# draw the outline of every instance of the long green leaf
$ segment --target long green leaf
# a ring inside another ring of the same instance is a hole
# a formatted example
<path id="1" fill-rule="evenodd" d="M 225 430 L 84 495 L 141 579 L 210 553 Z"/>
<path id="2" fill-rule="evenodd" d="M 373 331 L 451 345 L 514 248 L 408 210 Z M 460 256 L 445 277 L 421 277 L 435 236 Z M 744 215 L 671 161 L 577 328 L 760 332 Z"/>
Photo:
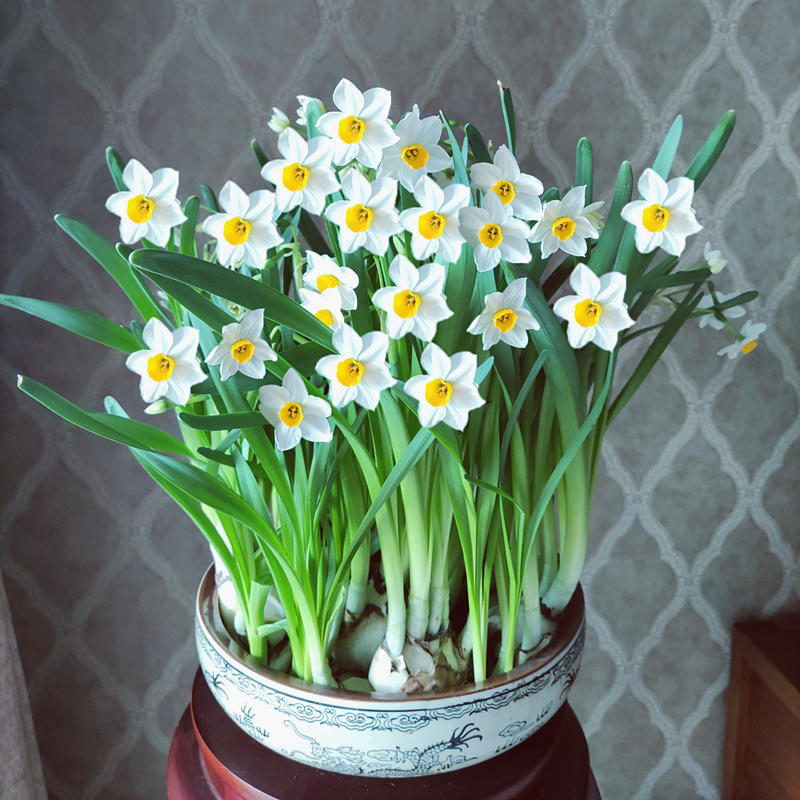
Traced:
<path id="1" fill-rule="evenodd" d="M 452 152 L 454 173 L 454 182 L 469 186 L 469 181 L 467 173 L 467 166 L 463 158 L 461 148 L 456 139 L 455 135 L 449 122 L 444 114 L 440 111 L 440 116 L 443 121 L 443 124 L 447 133 Z"/>
<path id="2" fill-rule="evenodd" d="M 478 129 L 470 123 L 463 126 L 473 155 L 473 158 L 476 163 L 485 162 L 492 163 L 493 160 L 483 137 Z"/>
<path id="3" fill-rule="evenodd" d="M 148 274 L 164 276 L 202 289 L 248 308 L 264 308 L 266 318 L 279 325 L 285 325 L 297 333 L 331 350 L 331 330 L 297 303 L 274 289 L 244 275 L 212 263 L 180 254 L 161 251 L 138 250 L 131 254 L 131 262 L 137 269 Z"/>
<path id="4" fill-rule="evenodd" d="M 114 246 L 79 220 L 60 214 L 55 216 L 56 223 L 100 264 L 121 287 L 146 322 L 153 317 L 163 318 L 162 310 L 128 263 L 117 251 Z"/>
<path id="5" fill-rule="evenodd" d="M 0 294 L 0 304 L 42 319 L 76 334 L 112 348 L 128 353 L 141 349 L 135 336 L 126 328 L 93 313 L 74 309 L 68 306 L 31 298 Z"/>
<path id="6" fill-rule="evenodd" d="M 125 164 L 118 152 L 112 147 L 106 147 L 106 161 L 113 180 L 118 191 L 126 191 L 127 187 L 124 181 L 123 176 Z"/>
<path id="7" fill-rule="evenodd" d="M 196 430 L 211 431 L 219 431 L 245 428 L 265 425 L 266 421 L 261 413 L 254 411 L 248 411 L 223 414 L 207 415 L 197 415 L 186 412 L 179 413 L 180 418 L 183 423 Z"/>
<path id="8" fill-rule="evenodd" d="M 258 162 L 260 168 L 263 168 L 267 164 L 269 159 L 258 141 L 255 138 L 251 140 L 251 148 Z"/>
<path id="9" fill-rule="evenodd" d="M 681 115 L 678 115 L 674 121 L 665 139 L 653 164 L 654 171 L 666 180 L 667 179 L 678 148 L 682 132 L 683 120 Z"/>
<path id="10" fill-rule="evenodd" d="M 685 176 L 694 180 L 695 190 L 701 185 L 721 154 L 735 126 L 735 114 L 734 110 L 729 110 L 722 117 L 712 133 L 690 164 L 686 171 Z"/>
<path id="11" fill-rule="evenodd" d="M 625 161 L 621 164 L 618 174 L 611 206 L 605 225 L 593 250 L 588 265 L 597 275 L 602 275 L 612 269 L 627 224 L 621 216 L 622 208 L 630 201 L 633 187 L 633 176 L 630 162 Z"/>
<path id="12" fill-rule="evenodd" d="M 587 137 L 582 137 L 577 144 L 576 153 L 576 186 L 585 185 L 585 202 L 587 205 L 592 203 L 593 193 L 593 156 L 591 143 Z"/>
<path id="13" fill-rule="evenodd" d="M 506 129 L 509 149 L 513 155 L 516 151 L 516 121 L 514 108 L 510 88 L 505 87 L 501 89 L 501 102 Z"/>
<path id="14" fill-rule="evenodd" d="M 186 202 L 184 209 L 184 213 L 187 219 L 181 224 L 180 231 L 180 250 L 183 254 L 194 257 L 197 257 L 197 249 L 195 233 L 200 205 L 199 197 L 191 196 Z"/>

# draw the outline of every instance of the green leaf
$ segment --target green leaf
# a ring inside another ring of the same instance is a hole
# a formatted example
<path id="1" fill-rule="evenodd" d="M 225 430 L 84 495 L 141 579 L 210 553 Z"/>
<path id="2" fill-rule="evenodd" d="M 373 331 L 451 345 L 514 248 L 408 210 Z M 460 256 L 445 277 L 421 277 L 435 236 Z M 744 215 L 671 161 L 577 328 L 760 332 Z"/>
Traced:
<path id="1" fill-rule="evenodd" d="M 199 188 L 203 204 L 210 209 L 217 214 L 220 210 L 215 194 L 211 188 L 204 184 L 200 184 Z"/>
<path id="2" fill-rule="evenodd" d="M 509 501 L 521 512 L 524 518 L 524 510 L 516 500 L 500 488 L 489 483 L 470 476 L 465 473 L 464 476 L 467 482 L 477 487 L 493 493 L 500 497 Z"/>
<path id="3" fill-rule="evenodd" d="M 592 147 L 588 138 L 584 137 L 579 140 L 576 150 L 576 186 L 585 185 L 585 205 L 592 203 L 593 193 L 593 160 Z"/>
<path id="4" fill-rule="evenodd" d="M 259 164 L 259 167 L 262 168 L 267 164 L 269 160 L 266 154 L 261 146 L 255 138 L 251 140 L 251 148 Z"/>
<path id="5" fill-rule="evenodd" d="M 199 197 L 191 196 L 186 202 L 184 209 L 184 213 L 187 218 L 181 225 L 180 230 L 180 251 L 185 255 L 197 257 L 197 249 L 195 232 L 200 205 Z"/>
<path id="6" fill-rule="evenodd" d="M 137 250 L 131 256 L 131 261 L 137 269 L 155 276 L 164 276 L 196 287 L 225 298 L 246 308 L 264 308 L 266 318 L 276 324 L 285 325 L 300 335 L 332 350 L 332 334 L 330 329 L 297 303 L 274 289 L 258 281 L 215 264 L 187 256 L 160 251 Z"/>
<path id="7" fill-rule="evenodd" d="M 514 108 L 510 88 L 506 87 L 501 89 L 501 102 L 508 140 L 508 146 L 513 156 L 515 152 L 516 138 L 516 124 Z"/>
<path id="8" fill-rule="evenodd" d="M 42 319 L 69 331 L 109 347 L 128 353 L 141 349 L 135 336 L 126 328 L 110 321 L 100 315 L 75 309 L 68 306 L 31 298 L 0 294 L 0 304 Z"/>
<path id="9" fill-rule="evenodd" d="M 726 301 L 714 306 L 714 309 L 718 311 L 723 311 L 738 305 L 743 305 L 752 301 L 758 297 L 759 292 L 752 290 L 738 295 Z"/>
<path id="10" fill-rule="evenodd" d="M 478 129 L 470 123 L 463 126 L 472 152 L 474 161 L 477 163 L 483 162 L 488 163 L 493 163 L 493 160 L 483 137 Z"/>
<path id="11" fill-rule="evenodd" d="M 266 425 L 266 420 L 262 414 L 256 411 L 248 412 L 244 411 L 225 414 L 203 415 L 197 415 L 182 411 L 179 416 L 182 422 L 194 430 L 213 431 L 221 431 Z"/>
<path id="12" fill-rule="evenodd" d="M 318 254 L 331 256 L 332 252 L 328 244 L 319 230 L 308 211 L 302 208 L 298 228 L 300 233 L 305 240 L 310 250 Z"/>
<path id="13" fill-rule="evenodd" d="M 664 275 L 656 275 L 651 278 L 647 275 L 640 281 L 641 291 L 656 291 L 660 289 L 697 283 L 699 281 L 704 281 L 711 276 L 711 271 L 707 267 L 680 271 L 676 273 Z"/>
<path id="14" fill-rule="evenodd" d="M 454 182 L 464 185 L 469 186 L 469 181 L 467 173 L 467 167 L 462 154 L 461 148 L 457 140 L 450 124 L 443 112 L 439 113 L 447 132 L 452 152 L 454 173 Z"/>
<path id="15" fill-rule="evenodd" d="M 32 379 L 20 376 L 17 383 L 21 390 L 59 416 L 76 426 L 100 436 L 130 447 L 148 450 L 158 450 L 191 457 L 193 453 L 184 443 L 167 433 L 141 422 L 104 413 L 86 411 L 44 385 Z"/>
<path id="16" fill-rule="evenodd" d="M 58 213 L 55 217 L 56 223 L 103 267 L 120 286 L 146 322 L 153 317 L 163 318 L 162 310 L 128 263 L 117 251 L 115 247 L 81 221 Z"/>
<path id="17" fill-rule="evenodd" d="M 118 191 L 126 191 L 128 187 L 126 185 L 123 178 L 123 174 L 125 163 L 117 151 L 111 146 L 106 149 L 106 161 L 113 180 Z"/>
<path id="18" fill-rule="evenodd" d="M 724 114 L 708 139 L 698 152 L 686 171 L 685 176 L 694 180 L 695 190 L 700 186 L 718 159 L 727 143 L 735 125 L 735 113 L 732 109 Z"/>
<path id="19" fill-rule="evenodd" d="M 625 161 L 621 164 L 618 174 L 611 206 L 603 229 L 598 240 L 593 249 L 588 265 L 598 276 L 606 273 L 612 268 L 627 224 L 621 216 L 621 210 L 631 199 L 633 184 L 632 168 L 629 162 Z"/>
<path id="20" fill-rule="evenodd" d="M 323 134 L 317 129 L 317 120 L 321 117 L 323 112 L 322 109 L 316 101 L 308 101 L 306 108 L 306 114 L 307 132 L 309 140 L 310 139 Z"/>
<path id="21" fill-rule="evenodd" d="M 681 138 L 683 121 L 682 116 L 678 115 L 672 125 L 653 164 L 653 170 L 664 179 L 667 180 Z"/>

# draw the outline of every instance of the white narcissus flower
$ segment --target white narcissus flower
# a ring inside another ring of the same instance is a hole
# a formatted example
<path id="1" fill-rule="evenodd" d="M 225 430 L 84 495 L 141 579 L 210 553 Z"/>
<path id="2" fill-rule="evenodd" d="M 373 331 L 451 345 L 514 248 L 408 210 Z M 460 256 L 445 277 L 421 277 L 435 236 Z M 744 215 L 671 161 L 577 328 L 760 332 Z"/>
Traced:
<path id="1" fill-rule="evenodd" d="M 458 259 L 465 239 L 459 229 L 459 211 L 470 203 L 469 187 L 463 185 L 453 184 L 442 190 L 433 179 L 423 176 L 418 182 L 413 194 L 420 207 L 407 209 L 400 214 L 399 220 L 402 227 L 412 234 L 412 251 L 415 258 L 421 261 L 436 253 L 443 262 L 453 263 Z"/>
<path id="2" fill-rule="evenodd" d="M 196 352 L 199 340 L 199 330 L 189 327 L 181 327 L 171 331 L 155 316 L 148 321 L 143 331 L 143 339 L 148 348 L 130 354 L 126 361 L 127 368 L 141 376 L 140 391 L 143 401 L 148 404 L 153 403 L 163 397 L 179 405 L 186 405 L 189 399 L 192 386 L 203 381 L 206 376 L 196 358 Z"/>
<path id="3" fill-rule="evenodd" d="M 758 337 L 765 331 L 767 326 L 762 323 L 755 323 L 748 319 L 743 325 L 739 333 L 743 338 L 717 351 L 719 356 L 726 355 L 730 360 L 735 358 L 741 353 L 746 355 L 756 348 Z"/>
<path id="4" fill-rule="evenodd" d="M 452 159 L 439 144 L 442 132 L 443 124 L 440 118 L 433 116 L 420 120 L 419 111 L 416 109 L 405 114 L 395 128 L 398 141 L 386 148 L 383 155 L 379 177 L 389 177 L 397 180 L 409 191 L 413 191 L 421 178 L 427 174 L 441 171 L 452 165 Z"/>
<path id="5" fill-rule="evenodd" d="M 328 289 L 335 289 L 341 297 L 341 310 L 351 310 L 357 308 L 357 300 L 355 290 L 359 283 L 359 279 L 355 271 L 347 267 L 342 267 L 331 257 L 308 251 L 307 256 L 308 269 L 303 275 L 304 285 L 323 294 Z"/>
<path id="6" fill-rule="evenodd" d="M 467 352 L 460 352 L 448 357 L 441 348 L 432 343 L 426 347 L 421 356 L 420 363 L 426 374 L 411 377 L 405 384 L 405 391 L 419 401 L 419 414 L 420 422 L 423 427 L 431 427 L 442 422 L 457 430 L 463 430 L 468 420 L 468 413 L 486 403 L 480 395 L 475 380 L 477 358 L 475 354 Z"/>
<path id="7" fill-rule="evenodd" d="M 303 288 L 298 288 L 301 305 L 323 323 L 334 330 L 343 323 L 342 308 L 342 296 L 336 288 L 329 288 L 319 292 Z"/>
<path id="8" fill-rule="evenodd" d="M 527 278 L 520 278 L 510 283 L 503 292 L 495 292 L 485 296 L 485 310 L 469 325 L 468 332 L 475 335 L 482 335 L 483 350 L 487 350 L 501 341 L 518 348 L 524 348 L 528 342 L 527 330 L 539 330 L 539 323 L 524 306 Z"/>
<path id="9" fill-rule="evenodd" d="M 492 164 L 483 162 L 473 165 L 470 171 L 470 176 L 474 184 L 484 193 L 493 191 L 514 216 L 526 220 L 540 219 L 542 212 L 540 196 L 544 190 L 543 184 L 535 177 L 521 173 L 517 162 L 507 146 L 501 145 L 495 153 Z"/>
<path id="10" fill-rule="evenodd" d="M 704 249 L 704 257 L 712 274 L 717 274 L 727 265 L 727 259 L 722 258 L 722 254 L 721 251 L 712 249 L 710 242 L 706 242 Z"/>
<path id="11" fill-rule="evenodd" d="M 310 102 L 316 103 L 319 107 L 322 113 L 325 113 L 325 107 L 321 101 L 317 98 L 301 94 L 296 97 L 299 104 L 297 111 L 297 117 L 296 121 L 299 126 L 306 128 L 307 124 L 307 108 Z"/>
<path id="12" fill-rule="evenodd" d="M 217 258 L 222 266 L 229 266 L 242 261 L 254 267 L 261 267 L 266 259 L 267 250 L 284 242 L 272 220 L 276 196 L 269 190 L 259 190 L 247 195 L 234 181 L 228 181 L 223 187 L 219 196 L 219 203 L 224 213 L 213 214 L 204 221 L 202 231 L 217 239 Z"/>
<path id="13" fill-rule="evenodd" d="M 343 253 L 351 253 L 361 247 L 377 255 L 383 255 L 388 248 L 390 237 L 402 230 L 394 205 L 397 193 L 397 181 L 390 179 L 377 179 L 371 184 L 357 169 L 349 170 L 342 180 L 342 191 L 346 199 L 334 202 L 325 210 L 325 216 L 340 228 L 339 241 Z"/>
<path id="14" fill-rule="evenodd" d="M 317 137 L 307 140 L 292 128 L 287 128 L 279 137 L 277 147 L 283 158 L 268 162 L 261 170 L 261 175 L 276 186 L 276 204 L 278 212 L 284 212 L 300 206 L 313 214 L 321 214 L 324 207 L 326 196 L 338 190 L 339 184 L 331 168 L 332 148 L 331 140 L 324 137 Z"/>
<path id="15" fill-rule="evenodd" d="M 703 295 L 696 308 L 700 310 L 706 310 L 717 304 L 721 304 L 735 297 L 737 293 L 724 293 L 716 292 L 717 302 L 715 303 L 711 294 L 707 294 Z M 699 327 L 703 328 L 709 325 L 716 330 L 721 330 L 724 326 L 724 322 L 716 318 L 714 313 L 704 314 L 699 318 Z M 735 306 L 725 309 L 724 314 L 727 318 L 734 319 L 744 316 L 746 312 L 743 306 Z"/>
<path id="16" fill-rule="evenodd" d="M 291 126 L 291 123 L 287 115 L 280 109 L 276 107 L 272 107 L 271 117 L 267 124 L 270 129 L 279 134 Z"/>
<path id="17" fill-rule="evenodd" d="M 619 331 L 629 328 L 635 322 L 629 315 L 624 300 L 626 288 L 626 277 L 620 273 L 610 272 L 599 277 L 584 264 L 578 263 L 570 277 L 570 285 L 577 294 L 563 297 L 556 302 L 553 308 L 554 313 L 568 322 L 567 336 L 571 346 L 577 350 L 592 341 L 603 350 L 612 351 L 616 346 Z"/>
<path id="18" fill-rule="evenodd" d="M 501 259 L 515 263 L 528 263 L 532 258 L 526 239 L 530 234 L 530 228 L 523 222 L 514 218 L 495 193 L 490 193 L 483 197 L 483 208 L 465 207 L 459 210 L 459 230 L 466 240 L 475 249 L 475 259 L 477 270 L 481 272 L 487 271 L 497 266 Z"/>
<path id="19" fill-rule="evenodd" d="M 434 339 L 437 323 L 454 315 L 448 307 L 442 292 L 445 280 L 445 269 L 443 265 L 434 263 L 422 265 L 419 269 L 415 268 L 405 256 L 398 254 L 391 263 L 389 270 L 389 276 L 395 285 L 383 288 L 375 292 L 372 299 L 375 306 L 386 312 L 389 338 L 398 339 L 410 332 L 425 342 Z"/>
<path id="20" fill-rule="evenodd" d="M 205 360 L 208 365 L 219 365 L 221 380 L 226 380 L 238 372 L 250 377 L 259 379 L 264 377 L 266 373 L 265 361 L 276 361 L 277 356 L 274 350 L 261 338 L 264 318 L 264 309 L 256 309 L 248 313 L 241 322 L 231 323 L 222 328 L 222 342 L 212 350 Z"/>
<path id="21" fill-rule="evenodd" d="M 328 402 L 320 398 L 309 395 L 302 377 L 293 369 L 289 369 L 284 376 L 281 385 L 272 385 L 262 386 L 259 390 L 259 411 L 275 429 L 275 445 L 281 452 L 293 448 L 303 439 L 314 442 L 327 442 L 332 440 L 332 431 L 328 419 L 331 414 L 331 408 Z"/>
<path id="22" fill-rule="evenodd" d="M 334 141 L 334 163 L 338 165 L 346 164 L 354 158 L 367 167 L 375 169 L 379 166 L 383 149 L 399 140 L 387 120 L 391 102 L 391 94 L 387 89 L 373 88 L 362 94 L 354 84 L 346 79 L 342 79 L 333 92 L 333 101 L 339 111 L 325 113 L 317 120 L 317 129 Z"/>
<path id="23" fill-rule="evenodd" d="M 181 224 L 186 219 L 176 199 L 179 177 L 178 171 L 170 168 L 157 169 L 152 175 L 137 159 L 131 159 L 124 168 L 122 179 L 129 190 L 112 194 L 106 202 L 106 209 L 120 217 L 120 237 L 123 243 L 131 245 L 143 238 L 151 240 L 160 247 L 166 247 L 173 226 Z"/>
<path id="24" fill-rule="evenodd" d="M 316 363 L 316 371 L 330 381 L 330 399 L 334 406 L 342 407 L 353 401 L 366 409 L 374 410 L 379 403 L 381 391 L 395 384 L 396 380 L 390 373 L 388 366 L 385 362 L 389 339 L 385 333 L 377 332 L 368 333 L 361 337 L 348 325 L 342 324 L 333 333 L 332 343 L 338 354 L 323 357 Z"/>
<path id="25" fill-rule="evenodd" d="M 686 237 L 703 229 L 696 219 L 691 207 L 694 191 L 694 181 L 685 177 L 677 177 L 667 182 L 651 168 L 646 168 L 640 177 L 637 187 L 643 199 L 631 202 L 622 208 L 621 215 L 625 221 L 635 226 L 635 242 L 637 250 L 642 253 L 649 253 L 660 247 L 671 255 L 680 256 L 685 247 Z"/>
<path id="26" fill-rule="evenodd" d="M 592 221 L 595 217 L 596 204 L 585 207 L 585 186 L 579 186 L 569 190 L 562 200 L 553 200 L 545 203 L 542 216 L 531 232 L 530 242 L 541 242 L 542 257 L 547 258 L 559 249 L 570 255 L 581 256 L 587 254 L 587 238 L 598 238 L 599 231 Z"/>

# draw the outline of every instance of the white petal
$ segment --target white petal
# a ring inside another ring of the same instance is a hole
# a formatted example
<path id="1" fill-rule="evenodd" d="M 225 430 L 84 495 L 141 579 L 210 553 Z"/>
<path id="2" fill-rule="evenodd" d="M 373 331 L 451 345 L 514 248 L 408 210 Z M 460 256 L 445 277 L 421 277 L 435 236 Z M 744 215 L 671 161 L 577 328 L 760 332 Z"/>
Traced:
<path id="1" fill-rule="evenodd" d="M 176 359 L 190 358 L 194 359 L 199 341 L 199 330 L 188 326 L 175 329 L 172 334 L 172 343 L 169 351 L 163 351 L 168 355 Z"/>
<path id="2" fill-rule="evenodd" d="M 124 168 L 122 177 L 127 188 L 135 195 L 144 195 L 148 197 L 153 185 L 153 178 L 149 171 L 136 159 L 131 159 Z"/>
<path id="3" fill-rule="evenodd" d="M 173 336 L 169 329 L 157 317 L 152 317 L 145 325 L 142 336 L 145 343 L 156 354 L 162 353 L 168 354 L 173 342 Z"/>
<path id="4" fill-rule="evenodd" d="M 232 181 L 227 181 L 220 192 L 219 199 L 220 206 L 229 215 L 241 217 L 245 215 L 249 206 L 249 200 L 247 195 L 237 184 Z"/>
<path id="5" fill-rule="evenodd" d="M 278 450 L 285 451 L 294 448 L 301 441 L 301 434 L 300 425 L 294 427 L 290 427 L 282 423 L 275 427 L 275 443 Z"/>
<path id="6" fill-rule="evenodd" d="M 668 194 L 668 189 L 666 181 L 651 168 L 646 168 L 640 177 L 637 186 L 640 194 L 648 204 L 658 203 L 663 206 Z"/>
<path id="7" fill-rule="evenodd" d="M 346 115 L 352 115 L 359 116 L 362 112 L 364 105 L 364 97 L 360 91 L 352 82 L 345 78 L 342 78 L 333 93 L 333 100 L 337 108 Z"/>
<path id="8" fill-rule="evenodd" d="M 162 168 L 155 171 L 152 175 L 152 185 L 149 196 L 155 201 L 159 201 L 174 200 L 176 195 L 179 183 L 179 174 L 177 170 L 169 168 Z"/>

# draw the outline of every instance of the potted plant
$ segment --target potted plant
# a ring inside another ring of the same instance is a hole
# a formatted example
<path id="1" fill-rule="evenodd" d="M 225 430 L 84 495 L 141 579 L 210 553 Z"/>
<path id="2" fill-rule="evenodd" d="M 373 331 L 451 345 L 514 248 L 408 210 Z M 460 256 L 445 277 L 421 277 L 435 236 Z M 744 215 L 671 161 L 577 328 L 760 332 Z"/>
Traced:
<path id="1" fill-rule="evenodd" d="M 87 312 L 28 298 L 3 296 L 1 301 L 125 353 L 149 415 L 176 413 L 182 438 L 130 417 L 114 398 L 105 398 L 105 412 L 83 410 L 30 378 L 20 378 L 20 389 L 83 429 L 126 445 L 144 470 L 176 500 L 210 543 L 216 562 L 198 592 L 197 635 L 201 666 L 220 704 L 251 735 L 290 757 L 349 774 L 405 776 L 457 769 L 511 748 L 544 724 L 564 701 L 577 671 L 583 639 L 583 605 L 578 583 L 586 552 L 589 506 L 604 434 L 686 320 L 698 316 L 732 332 L 729 357 L 752 350 L 764 325 L 730 323 L 757 294 L 719 295 L 710 278 L 720 267 L 719 254 L 706 250 L 702 264 L 678 269 L 687 238 L 702 230 L 691 207 L 694 192 L 716 162 L 733 128 L 734 113 L 725 114 L 684 175 L 668 180 L 683 124 L 675 120 L 652 167 L 634 179 L 630 163 L 621 164 L 609 211 L 593 200 L 592 151 L 586 138 L 578 142 L 575 185 L 559 191 L 522 172 L 514 156 L 515 124 L 510 92 L 500 89 L 508 142 L 492 152 L 475 127 L 410 111 L 394 126 L 388 119 L 391 95 L 381 88 L 363 92 L 344 79 L 333 92 L 334 111 L 304 97 L 296 127 L 277 111 L 272 120 L 282 158 L 270 161 L 253 141 L 265 187 L 248 194 L 230 180 L 217 195 L 207 186 L 180 205 L 176 170 L 149 170 L 109 149 L 108 164 L 117 188 L 106 207 L 120 218 L 120 243 L 113 247 L 78 220 L 57 216 L 57 223 L 109 271 L 141 317 L 126 328 Z M 618 352 L 638 336 L 650 336 L 649 347 L 622 384 L 614 384 Z M 662 316 L 640 323 L 644 311 L 658 303 Z"/>

